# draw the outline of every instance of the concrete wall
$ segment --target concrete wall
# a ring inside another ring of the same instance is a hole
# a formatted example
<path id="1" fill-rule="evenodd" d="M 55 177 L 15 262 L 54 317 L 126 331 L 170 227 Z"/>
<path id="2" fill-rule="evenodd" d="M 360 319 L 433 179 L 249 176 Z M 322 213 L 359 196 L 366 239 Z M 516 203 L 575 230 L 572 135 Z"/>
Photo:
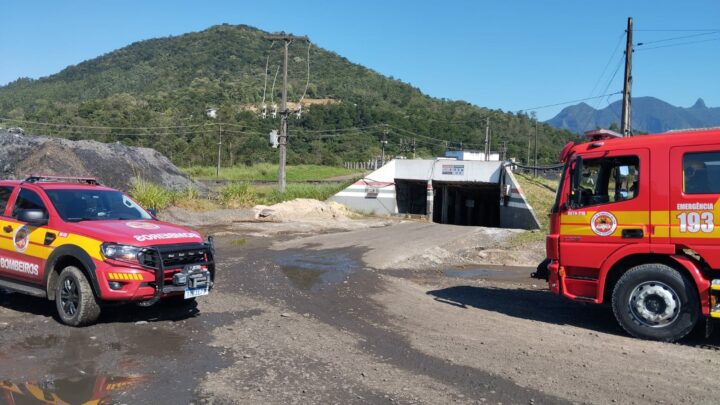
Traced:
<path id="1" fill-rule="evenodd" d="M 498 183 L 502 166 L 502 162 L 482 161 L 462 161 L 451 159 L 440 159 L 436 160 L 394 160 L 396 166 L 394 179 L 419 180 L 427 181 L 428 179 L 451 182 L 475 182 Z"/>
<path id="2" fill-rule="evenodd" d="M 501 190 L 503 194 L 500 204 L 500 227 L 507 228 L 526 229 L 531 230 L 540 228 L 540 224 L 536 215 L 533 209 L 527 201 L 523 191 L 509 167 L 502 167 Z M 505 194 L 507 190 L 510 194 Z"/>
<path id="3" fill-rule="evenodd" d="M 364 178 L 349 186 L 329 199 L 344 205 L 352 210 L 363 213 L 377 215 L 394 215 L 398 213 L 396 199 L 394 180 L 394 176 L 398 160 L 393 160 Z"/>

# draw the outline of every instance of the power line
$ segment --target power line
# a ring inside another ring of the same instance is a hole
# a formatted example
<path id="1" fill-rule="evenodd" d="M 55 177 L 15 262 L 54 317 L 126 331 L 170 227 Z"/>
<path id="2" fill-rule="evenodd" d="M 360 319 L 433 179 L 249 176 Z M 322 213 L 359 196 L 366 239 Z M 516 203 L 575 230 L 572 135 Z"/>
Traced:
<path id="1" fill-rule="evenodd" d="M 696 34 L 686 35 L 663 39 L 651 41 L 639 42 L 635 45 L 640 46 L 641 46 L 649 44 L 672 41 L 682 39 L 695 37 L 702 36 L 711 35 L 720 33 L 720 31 L 714 31 L 710 32 L 705 32 Z"/>
<path id="2" fill-rule="evenodd" d="M 620 68 L 623 64 L 624 59 L 624 55 L 622 55 L 618 62 L 616 67 L 611 77 L 607 83 L 605 89 L 604 87 L 603 93 L 607 93 L 615 78 Z M 606 94 L 602 96 L 600 96 L 598 101 L 595 105 L 594 109 L 597 110 L 599 106 L 602 102 L 602 98 L 607 97 L 607 102 L 612 95 L 622 94 L 622 91 L 618 91 L 618 92 Z M 583 130 L 587 129 L 593 117 L 591 113 L 582 128 Z"/>
<path id="3" fill-rule="evenodd" d="M 635 29 L 634 31 L 639 32 L 637 31 L 648 32 L 701 32 L 716 31 L 720 31 L 720 29 L 714 28 L 716 29 Z"/>
<path id="4" fill-rule="evenodd" d="M 716 41 L 720 40 L 720 36 L 719 38 L 715 38 L 703 40 L 694 41 L 690 41 L 678 43 L 665 45 L 650 47 L 645 48 L 645 47 L 637 49 L 640 51 L 644 51 L 656 49 L 672 47 L 700 43 L 715 41 Z"/>
<path id="5" fill-rule="evenodd" d="M 178 133 L 128 133 L 106 132 L 88 132 L 69 129 L 68 130 L 60 131 L 56 130 L 53 132 L 44 132 L 40 135 L 42 136 L 74 135 L 93 136 L 124 137 L 160 137 L 171 136 L 180 138 L 191 135 L 203 135 L 208 134 L 209 131 L 198 131 Z M 223 130 L 223 134 L 242 135 L 247 135 L 264 136 L 266 135 L 258 132 Z"/>
<path id="6" fill-rule="evenodd" d="M 204 124 L 198 124 L 178 126 L 170 126 L 148 127 L 122 127 L 100 126 L 87 126 L 71 124 L 60 124 L 41 122 L 24 120 L 9 118 L 0 117 L 0 121 L 13 122 L 35 125 L 62 127 L 84 128 L 91 129 L 134 129 L 132 130 L 143 129 L 151 130 L 158 129 L 169 129 L 190 128 L 194 128 L 202 126 Z"/>
<path id="7" fill-rule="evenodd" d="M 311 133 L 312 132 L 339 132 L 356 130 L 367 129 L 371 129 L 381 127 L 385 125 L 383 124 L 375 124 L 375 125 L 360 127 L 353 127 L 334 129 L 329 129 L 325 130 L 325 129 L 316 130 L 296 129 L 296 131 L 301 132 Z"/>
<path id="8" fill-rule="evenodd" d="M 454 141 L 446 139 L 442 139 L 428 136 L 419 134 L 408 130 L 396 127 L 391 125 L 386 125 L 390 128 L 421 138 L 423 138 L 435 141 L 444 142 L 461 143 L 465 146 L 470 146 L 477 147 L 478 150 L 482 144 L 467 143 L 460 141 Z"/>
<path id="9" fill-rule="evenodd" d="M 270 46 L 268 50 L 268 53 L 266 58 L 266 62 L 264 74 L 264 83 L 262 103 L 262 114 L 263 118 L 265 118 L 267 111 L 267 107 L 265 103 L 266 97 L 266 93 L 268 74 L 269 63 L 270 55 L 270 51 L 274 45 L 276 41 L 272 41 Z"/>
<path id="10" fill-rule="evenodd" d="M 303 93 L 298 103 L 300 108 L 301 108 L 302 104 L 301 104 L 306 95 L 309 86 L 310 76 L 310 52 L 311 44 L 308 40 L 307 57 L 306 56 L 307 61 L 307 79 L 305 88 Z"/>
<path id="11" fill-rule="evenodd" d="M 618 40 L 601 74 L 598 78 L 590 93 L 590 96 L 593 96 L 597 87 L 605 76 L 606 72 L 617 52 L 621 43 L 623 38 L 625 35 L 624 30 L 618 38 Z"/>
<path id="12" fill-rule="evenodd" d="M 529 108 L 525 108 L 517 111 L 529 111 L 547 108 L 576 103 L 578 102 L 601 98 L 618 94 L 620 94 L 623 92 L 617 92 L 590 97 L 563 102 L 552 104 L 545 105 Z"/>

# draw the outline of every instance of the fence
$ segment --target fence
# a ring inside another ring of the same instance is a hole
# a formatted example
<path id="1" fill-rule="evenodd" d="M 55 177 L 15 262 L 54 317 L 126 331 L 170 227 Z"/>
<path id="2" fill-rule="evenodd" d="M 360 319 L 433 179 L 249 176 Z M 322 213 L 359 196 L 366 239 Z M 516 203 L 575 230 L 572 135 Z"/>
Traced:
<path id="1" fill-rule="evenodd" d="M 383 166 L 385 162 L 380 159 L 371 159 L 367 161 L 357 162 L 344 162 L 344 167 L 348 169 L 359 170 L 375 170 Z"/>
<path id="2" fill-rule="evenodd" d="M 518 163 L 514 163 L 510 165 L 514 172 L 543 177 L 549 179 L 554 179 L 556 180 L 560 178 L 564 164 L 559 164 L 544 166 L 533 166 L 523 165 Z"/>

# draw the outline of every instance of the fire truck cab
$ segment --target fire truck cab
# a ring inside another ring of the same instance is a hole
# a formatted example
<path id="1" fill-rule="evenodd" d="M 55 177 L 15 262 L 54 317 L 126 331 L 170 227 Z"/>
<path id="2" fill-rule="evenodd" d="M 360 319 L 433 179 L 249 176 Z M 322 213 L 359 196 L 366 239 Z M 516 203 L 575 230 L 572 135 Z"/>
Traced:
<path id="1" fill-rule="evenodd" d="M 630 334 L 639 338 L 664 341 L 676 341 L 686 336 L 700 320 L 720 317 L 720 227 L 715 227 L 715 220 L 720 217 L 720 130 L 691 131 L 624 138 L 606 129 L 587 132 L 588 142 L 567 144 L 560 155 L 565 166 L 551 213 L 550 230 L 546 240 L 548 280 L 551 291 L 573 300 L 598 304 L 610 303 L 618 323 Z"/>

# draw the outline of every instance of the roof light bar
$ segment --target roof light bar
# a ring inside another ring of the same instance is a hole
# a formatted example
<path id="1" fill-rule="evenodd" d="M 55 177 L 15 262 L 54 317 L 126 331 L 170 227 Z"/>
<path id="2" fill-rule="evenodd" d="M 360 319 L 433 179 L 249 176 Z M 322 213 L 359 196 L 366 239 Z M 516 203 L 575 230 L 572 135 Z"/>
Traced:
<path id="1" fill-rule="evenodd" d="M 67 183 L 75 183 L 91 185 L 98 185 L 100 184 L 97 178 L 91 177 L 79 177 L 65 176 L 43 175 L 31 175 L 26 178 L 23 182 L 32 183 L 46 183 L 50 182 Z"/>

